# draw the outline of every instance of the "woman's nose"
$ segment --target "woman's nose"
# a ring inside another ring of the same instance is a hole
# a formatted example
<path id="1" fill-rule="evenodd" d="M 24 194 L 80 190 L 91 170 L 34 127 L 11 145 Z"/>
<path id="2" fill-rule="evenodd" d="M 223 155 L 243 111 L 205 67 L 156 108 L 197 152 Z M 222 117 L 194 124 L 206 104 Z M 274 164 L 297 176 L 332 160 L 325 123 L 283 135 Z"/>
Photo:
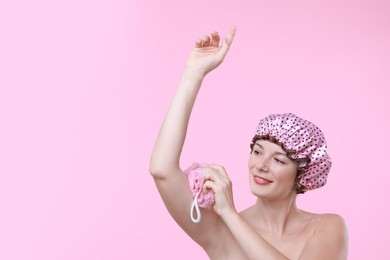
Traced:
<path id="1" fill-rule="evenodd" d="M 256 169 L 260 171 L 267 172 L 269 169 L 269 163 L 267 159 L 263 158 L 262 159 L 258 159 L 256 163 Z"/>

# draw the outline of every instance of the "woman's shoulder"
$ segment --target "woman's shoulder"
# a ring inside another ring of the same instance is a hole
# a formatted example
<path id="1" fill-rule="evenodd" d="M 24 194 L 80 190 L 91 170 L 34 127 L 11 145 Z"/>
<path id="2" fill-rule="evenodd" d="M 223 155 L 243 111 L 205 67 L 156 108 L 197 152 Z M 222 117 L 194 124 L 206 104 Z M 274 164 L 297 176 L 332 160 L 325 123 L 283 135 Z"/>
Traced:
<path id="1" fill-rule="evenodd" d="M 327 214 L 312 214 L 313 219 L 310 224 L 310 231 L 311 235 L 306 245 L 306 249 L 302 252 L 302 256 L 306 259 L 304 256 L 312 256 L 309 258 L 315 259 L 316 257 L 312 258 L 313 255 L 321 254 L 325 252 L 331 252 L 334 257 L 329 258 L 336 259 L 347 259 L 348 249 L 348 233 L 346 224 L 343 217 L 337 214 L 325 213 Z"/>
<path id="2" fill-rule="evenodd" d="M 314 217 L 312 218 L 321 223 L 327 224 L 325 223 L 337 223 L 344 222 L 344 218 L 341 215 L 333 213 L 321 213 L 323 214 L 315 213 L 308 213 L 310 214 Z"/>
<path id="3" fill-rule="evenodd" d="M 333 213 L 323 213 L 323 214 L 304 212 L 308 215 L 311 220 L 309 224 L 317 230 L 321 230 L 336 231 L 343 233 L 346 232 L 346 224 L 344 218 L 340 215 Z"/>

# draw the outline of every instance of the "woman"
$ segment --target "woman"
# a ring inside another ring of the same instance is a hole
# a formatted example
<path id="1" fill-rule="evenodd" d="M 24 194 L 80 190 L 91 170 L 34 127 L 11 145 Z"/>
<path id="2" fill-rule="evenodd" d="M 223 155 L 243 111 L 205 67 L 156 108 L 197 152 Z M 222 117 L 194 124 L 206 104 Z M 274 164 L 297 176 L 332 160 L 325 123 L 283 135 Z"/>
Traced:
<path id="1" fill-rule="evenodd" d="M 256 204 L 240 213 L 236 211 L 233 201 L 231 182 L 224 168 L 218 165 L 202 165 L 205 183 L 201 186 L 204 194 L 212 192 L 215 201 L 211 209 L 201 209 L 202 220 L 196 224 L 191 221 L 189 214 L 193 200 L 193 195 L 189 187 L 187 178 L 179 166 L 180 157 L 192 108 L 204 77 L 222 63 L 233 41 L 236 30 L 234 26 L 220 45 L 220 35 L 216 31 L 196 41 L 195 47 L 189 57 L 179 86 L 166 115 L 153 151 L 150 164 L 150 171 L 167 208 L 174 219 L 187 234 L 206 251 L 211 259 L 346 259 L 348 243 L 345 223 L 340 216 L 333 214 L 314 214 L 298 209 L 295 202 L 297 194 L 319 187 L 325 184 L 330 165 L 330 159 L 327 155 L 325 142 L 319 129 L 309 122 L 290 114 L 269 116 L 261 121 L 251 144 L 251 152 L 248 165 L 251 191 L 257 198 Z M 301 129 L 296 132 L 291 129 Z"/>

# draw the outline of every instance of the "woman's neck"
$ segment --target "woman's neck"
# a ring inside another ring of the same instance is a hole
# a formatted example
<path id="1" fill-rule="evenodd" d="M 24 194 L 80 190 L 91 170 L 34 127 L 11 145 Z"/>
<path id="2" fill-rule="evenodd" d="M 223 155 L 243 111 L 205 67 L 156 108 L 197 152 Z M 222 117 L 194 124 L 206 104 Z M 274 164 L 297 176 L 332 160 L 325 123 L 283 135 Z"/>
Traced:
<path id="1" fill-rule="evenodd" d="M 296 205 L 296 194 L 290 194 L 292 195 L 287 197 L 282 200 L 276 200 L 272 201 L 262 198 L 257 198 L 256 202 L 252 208 L 254 216 L 256 216 L 256 220 L 257 224 L 262 230 L 271 232 L 276 235 L 281 236 L 286 233 L 288 229 L 294 222 L 300 213 L 300 211 Z"/>

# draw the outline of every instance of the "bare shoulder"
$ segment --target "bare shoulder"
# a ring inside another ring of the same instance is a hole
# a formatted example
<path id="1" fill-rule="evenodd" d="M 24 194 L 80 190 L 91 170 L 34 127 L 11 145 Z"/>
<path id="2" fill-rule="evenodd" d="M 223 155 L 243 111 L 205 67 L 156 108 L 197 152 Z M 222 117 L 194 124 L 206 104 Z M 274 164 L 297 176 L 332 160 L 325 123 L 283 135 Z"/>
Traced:
<path id="1" fill-rule="evenodd" d="M 332 231 L 334 231 L 338 230 L 341 232 L 346 232 L 346 225 L 345 221 L 343 217 L 337 214 L 333 214 L 328 213 L 324 214 L 313 214 L 313 222 L 315 226 L 316 229 L 332 229 Z"/>
<path id="2" fill-rule="evenodd" d="M 312 220 L 310 221 L 310 225 L 313 231 L 313 236 L 321 236 L 325 237 L 329 239 L 337 239 L 346 240 L 348 239 L 347 230 L 347 226 L 345 221 L 343 217 L 337 214 L 325 213 L 327 214 L 317 214 L 309 213 L 312 214 Z"/>
<path id="3" fill-rule="evenodd" d="M 299 259 L 347 259 L 348 247 L 348 236 L 347 227 L 344 219 L 340 215 L 334 214 L 313 214 L 313 218 L 311 222 L 313 232 L 311 237 L 308 241 Z"/>

